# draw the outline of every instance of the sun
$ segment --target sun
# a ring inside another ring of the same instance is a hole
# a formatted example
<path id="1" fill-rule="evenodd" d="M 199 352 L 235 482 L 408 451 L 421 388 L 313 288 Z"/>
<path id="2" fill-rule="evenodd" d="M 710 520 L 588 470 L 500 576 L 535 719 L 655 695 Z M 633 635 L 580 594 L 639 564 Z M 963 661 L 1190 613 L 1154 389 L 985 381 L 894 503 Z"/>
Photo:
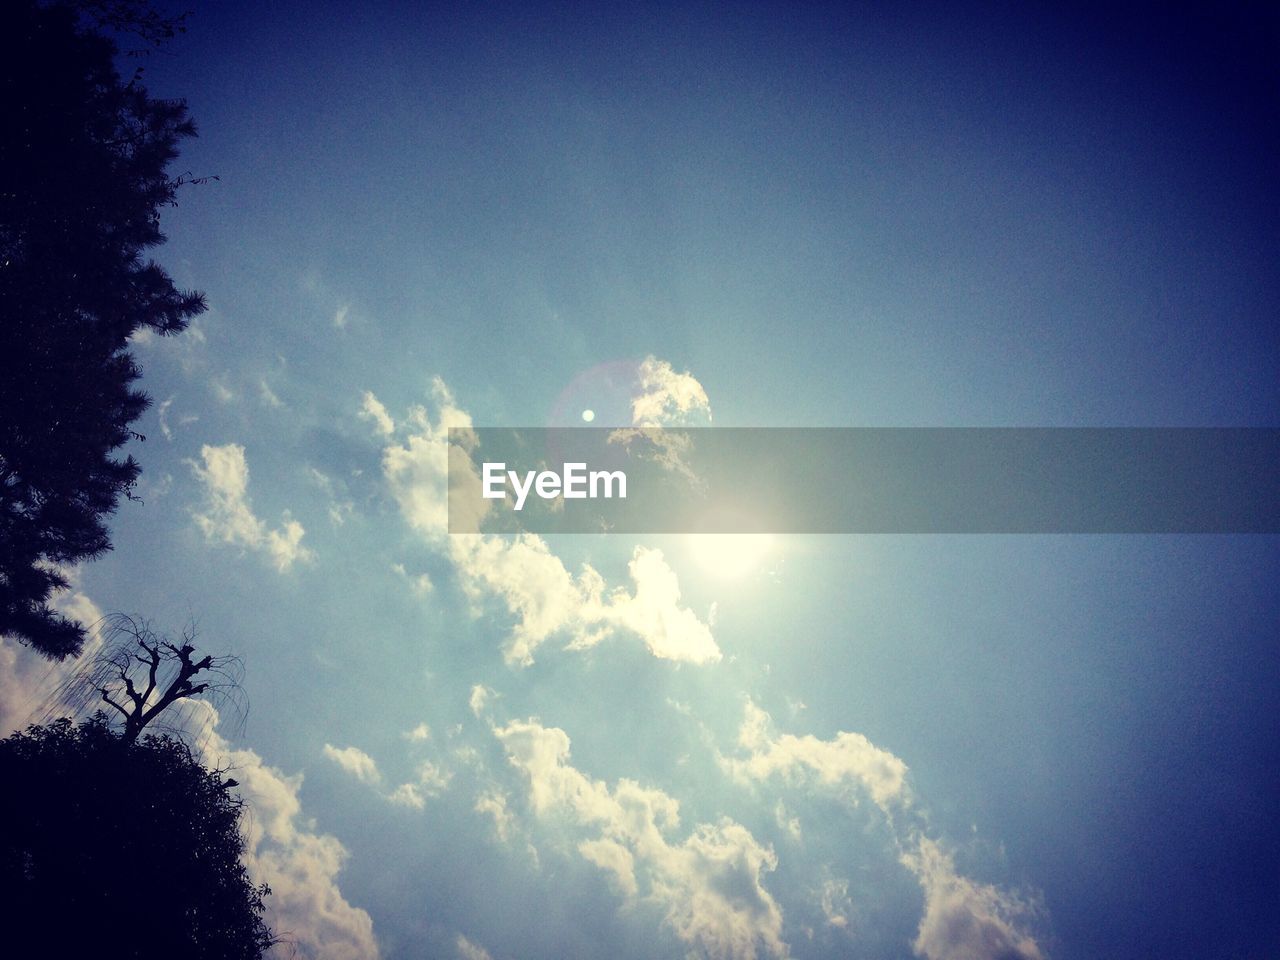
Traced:
<path id="1" fill-rule="evenodd" d="M 687 536 L 688 548 L 691 556 L 700 569 L 713 578 L 721 580 L 739 580 L 758 570 L 774 551 L 775 539 L 772 534 L 693 534 Z"/>

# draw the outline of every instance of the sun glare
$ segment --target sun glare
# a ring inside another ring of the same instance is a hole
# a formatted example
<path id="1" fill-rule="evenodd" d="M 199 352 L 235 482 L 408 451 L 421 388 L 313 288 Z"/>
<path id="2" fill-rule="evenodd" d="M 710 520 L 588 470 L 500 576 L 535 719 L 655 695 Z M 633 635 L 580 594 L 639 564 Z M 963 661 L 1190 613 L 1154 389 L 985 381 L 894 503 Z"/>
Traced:
<path id="1" fill-rule="evenodd" d="M 688 537 L 689 551 L 699 568 L 712 577 L 722 580 L 734 580 L 741 579 L 756 571 L 764 564 L 774 548 L 774 537 L 770 534 L 695 534 Z"/>

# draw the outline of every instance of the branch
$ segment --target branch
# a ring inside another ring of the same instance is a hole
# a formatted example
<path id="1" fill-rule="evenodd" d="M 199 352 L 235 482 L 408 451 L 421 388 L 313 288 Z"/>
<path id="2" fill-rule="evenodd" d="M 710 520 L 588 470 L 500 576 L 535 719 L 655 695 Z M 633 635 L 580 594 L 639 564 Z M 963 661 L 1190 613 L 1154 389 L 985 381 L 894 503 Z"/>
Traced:
<path id="1" fill-rule="evenodd" d="M 122 670 L 121 675 L 126 687 L 126 692 L 137 707 L 140 709 L 144 702 L 144 698 L 138 694 L 129 675 Z"/>
<path id="2" fill-rule="evenodd" d="M 131 715 L 122 706 L 111 699 L 105 687 L 100 689 L 102 699 L 107 703 L 112 706 L 124 716 L 127 722 Z"/>
<path id="3" fill-rule="evenodd" d="M 213 666 L 213 658 L 208 655 L 198 662 L 193 662 L 190 657 L 195 648 L 186 643 L 180 648 L 166 642 L 164 646 L 176 654 L 180 662 L 179 673 L 158 701 L 141 716 L 141 725 L 144 726 L 160 712 L 177 700 L 201 693 L 208 689 L 208 683 L 193 685 L 189 682 L 196 674 Z"/>
<path id="4" fill-rule="evenodd" d="M 161 660 L 159 646 L 149 647 L 140 637 L 138 642 L 148 653 L 150 660 L 147 689 L 139 706 L 141 708 L 154 691 L 157 684 L 157 673 Z"/>

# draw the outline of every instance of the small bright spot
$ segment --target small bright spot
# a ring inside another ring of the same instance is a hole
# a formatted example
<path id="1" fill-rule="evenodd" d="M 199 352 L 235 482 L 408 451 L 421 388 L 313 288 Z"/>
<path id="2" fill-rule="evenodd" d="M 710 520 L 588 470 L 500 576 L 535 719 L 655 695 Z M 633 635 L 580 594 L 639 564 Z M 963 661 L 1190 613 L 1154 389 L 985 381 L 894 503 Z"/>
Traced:
<path id="1" fill-rule="evenodd" d="M 595 416 L 594 410 L 586 409 L 581 414 L 583 421 L 590 422 L 594 420 Z"/>

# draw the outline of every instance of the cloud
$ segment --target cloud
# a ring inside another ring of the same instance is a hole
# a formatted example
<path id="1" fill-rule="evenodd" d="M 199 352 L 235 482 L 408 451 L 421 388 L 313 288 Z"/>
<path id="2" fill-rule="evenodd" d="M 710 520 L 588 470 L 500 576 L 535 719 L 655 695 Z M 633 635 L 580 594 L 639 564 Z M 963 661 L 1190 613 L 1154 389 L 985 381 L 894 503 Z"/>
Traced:
<path id="1" fill-rule="evenodd" d="M 336 527 L 344 525 L 347 519 L 355 513 L 355 504 L 349 497 L 345 496 L 345 486 L 314 467 L 308 467 L 308 475 L 313 484 L 324 493 L 328 502 L 328 514 L 331 524 Z M 343 489 L 341 494 L 339 490 L 340 485 Z"/>
<path id="2" fill-rule="evenodd" d="M 155 341 L 159 339 L 159 335 L 150 327 L 137 327 L 132 331 L 126 341 L 132 346 L 139 347 L 144 347 L 152 345 Z"/>
<path id="3" fill-rule="evenodd" d="M 335 329 L 344 329 L 347 325 L 350 308 L 350 304 L 343 304 L 336 310 L 332 319 L 332 324 Z"/>
<path id="4" fill-rule="evenodd" d="M 820 905 L 828 926 L 844 929 L 849 926 L 849 914 L 853 908 L 848 896 L 848 880 L 829 878 L 824 882 L 820 897 Z"/>
<path id="5" fill-rule="evenodd" d="M 425 760 L 418 765 L 417 781 L 403 783 L 383 795 L 392 804 L 420 810 L 424 809 L 428 798 L 437 796 L 446 789 L 452 778 L 452 773 L 433 763 Z M 383 783 L 384 778 L 375 761 L 370 755 L 356 747 L 336 747 L 327 743 L 323 747 L 323 754 L 346 772 L 362 783 L 377 787 Z M 410 733 L 410 739 L 417 739 L 412 735 L 426 728 L 424 724 Z"/>
<path id="6" fill-rule="evenodd" d="M 327 743 L 323 747 L 323 755 L 333 761 L 341 768 L 361 782 L 369 784 L 377 784 L 381 782 L 381 775 L 373 758 L 355 746 L 339 748 Z"/>
<path id="7" fill-rule="evenodd" d="M 243 446 L 231 443 L 221 446 L 204 445 L 201 449 L 203 465 L 188 461 L 195 475 L 204 484 L 206 500 L 202 513 L 195 513 L 195 521 L 208 540 L 229 543 L 266 553 L 280 572 L 288 571 L 296 562 L 308 562 L 314 559 L 312 552 L 301 544 L 305 529 L 285 511 L 280 527 L 270 530 L 252 511 L 247 492 L 249 474 Z"/>
<path id="8" fill-rule="evenodd" d="M 678 802 L 666 793 L 623 778 L 612 789 L 602 781 L 591 779 L 569 763 L 570 739 L 564 731 L 529 719 L 493 729 L 511 763 L 527 777 L 531 810 L 542 819 L 556 818 L 576 828 L 593 833 L 578 844 L 578 854 L 607 873 L 613 888 L 628 905 L 655 904 L 664 912 L 664 922 L 679 939 L 696 947 L 715 960 L 788 955 L 782 936 L 782 911 L 763 884 L 763 875 L 775 869 L 777 861 L 772 849 L 759 843 L 746 828 L 728 818 L 696 825 L 682 841 L 671 836 L 680 826 Z"/>
<path id="9" fill-rule="evenodd" d="M 638 371 L 638 391 L 632 399 L 632 420 L 636 427 L 652 427 L 689 425 L 689 421 L 703 414 L 710 421 L 710 406 L 707 393 L 698 380 L 689 373 L 676 373 L 668 361 L 659 360 L 650 354 L 640 365 Z"/>
<path id="10" fill-rule="evenodd" d="M 86 664 L 91 664 L 102 642 L 99 626 L 104 616 L 96 604 L 79 589 L 79 568 L 58 568 L 69 586 L 52 594 L 48 603 L 56 612 L 82 625 L 88 632 L 88 639 L 79 657 L 52 663 L 29 647 L 10 637 L 0 637 L 0 739 L 34 722 L 42 722 L 47 718 L 76 713 L 74 705 L 64 704 L 58 694 L 63 683 Z"/>
<path id="11" fill-rule="evenodd" d="M 514 537 L 462 536 L 451 538 L 450 553 L 466 589 L 477 601 L 487 595 L 499 598 L 516 620 L 503 654 L 508 663 L 528 666 L 537 648 L 553 635 L 564 634 L 568 649 L 587 649 L 619 631 L 638 636 L 655 657 L 698 664 L 718 661 L 722 656 L 709 627 L 690 610 L 679 605 L 680 593 L 677 578 L 660 551 L 636 546 L 628 568 L 636 592 L 619 587 L 607 592 L 604 578 L 587 563 L 574 577 L 540 537 L 525 533 Z"/>
<path id="12" fill-rule="evenodd" d="M 218 401 L 223 404 L 228 404 L 235 400 L 236 396 L 226 383 L 225 374 L 220 376 L 210 379 L 209 384 L 211 390 Z"/>
<path id="13" fill-rule="evenodd" d="M 779 799 L 774 809 L 775 821 L 780 829 L 786 833 L 794 840 L 799 841 L 802 836 L 802 829 L 798 818 L 791 815 L 783 801 Z"/>
<path id="14" fill-rule="evenodd" d="M 725 762 L 729 771 L 739 779 L 764 780 L 775 775 L 792 782 L 798 774 L 811 773 L 821 784 L 834 785 L 854 782 L 864 787 L 876 804 L 887 811 L 892 803 L 905 799 L 907 765 L 893 754 L 877 747 L 861 734 L 841 731 L 831 740 L 821 740 L 811 735 L 800 737 L 788 734 L 770 738 L 770 716 L 748 699 L 738 741 L 751 752 L 746 759 L 730 759 Z"/>
<path id="15" fill-rule="evenodd" d="M 690 373 L 676 373 L 669 363 L 649 355 L 639 366 L 637 372 L 637 391 L 632 398 L 632 427 L 613 430 L 607 442 L 624 447 L 632 457 L 653 462 L 668 472 L 681 476 L 696 490 L 705 489 L 705 483 L 687 464 L 694 445 L 690 435 L 661 429 L 667 427 L 710 425 L 711 413 L 708 397 L 702 385 Z"/>
<path id="16" fill-rule="evenodd" d="M 574 578 L 540 537 L 525 533 L 511 538 L 471 535 L 452 537 L 447 545 L 449 553 L 460 575 L 462 586 L 475 601 L 490 595 L 499 598 L 517 620 L 503 652 L 508 662 L 527 665 L 533 662 L 532 654 L 546 639 L 557 632 L 568 631 L 579 644 L 587 641 L 590 621 L 598 622 L 604 586 L 603 579 L 591 567 L 585 567 L 580 577 Z"/>
<path id="17" fill-rule="evenodd" d="M 1010 892 L 961 876 L 941 844 L 927 834 L 927 818 L 916 807 L 906 783 L 907 766 L 898 757 L 877 747 L 860 734 L 840 731 L 830 740 L 773 733 L 771 717 L 748 700 L 737 740 L 749 755 L 744 759 L 722 759 L 723 766 L 740 781 L 761 781 L 775 777 L 793 785 L 803 776 L 824 787 L 862 788 L 881 809 L 900 849 L 900 862 L 914 875 L 925 895 L 925 908 L 912 949 L 927 960 L 1043 960 L 1044 954 L 1026 927 L 1038 918 L 1040 910 L 1028 900 Z M 824 889 L 823 909 L 830 923 L 835 921 L 826 901 Z M 856 796 L 844 796 L 856 803 Z"/>
<path id="18" fill-rule="evenodd" d="M 438 376 L 432 381 L 432 400 L 438 414 L 434 422 L 424 407 L 414 406 L 407 417 L 408 426 L 412 431 L 403 444 L 391 443 L 383 450 L 383 468 L 384 474 L 406 520 L 413 529 L 429 538 L 438 538 L 447 534 L 449 504 L 447 500 L 450 459 L 449 428 L 470 431 L 472 424 L 469 414 L 458 407 L 451 391 Z M 475 512 L 475 529 L 491 505 L 479 495 L 480 485 L 477 478 L 474 488 L 477 494 L 476 502 L 469 507 Z M 474 436 L 467 438 L 464 433 L 464 454 L 475 448 Z M 371 414 L 377 430 L 386 437 L 385 424 Z M 382 407 L 371 393 L 365 397 Z"/>
<path id="19" fill-rule="evenodd" d="M 603 838 L 580 842 L 577 848 L 582 857 L 611 875 L 611 879 L 617 892 L 628 898 L 635 898 L 638 894 L 638 887 L 635 875 L 634 858 L 629 849 L 614 840 Z"/>
<path id="20" fill-rule="evenodd" d="M 694 449 L 692 434 L 650 426 L 614 429 L 608 436 L 608 444 L 621 446 L 631 458 L 655 463 L 666 472 L 682 477 L 691 488 L 698 491 L 705 491 L 706 483 L 689 464 L 688 460 Z"/>
<path id="21" fill-rule="evenodd" d="M 172 441 L 173 432 L 168 423 L 168 412 L 175 398 L 171 396 L 159 404 L 157 408 L 158 421 L 162 436 L 168 441 Z"/>
<path id="22" fill-rule="evenodd" d="M 428 740 L 431 736 L 431 732 L 427 723 L 423 722 L 404 734 L 405 738 L 413 742 L 423 742 Z"/>
<path id="23" fill-rule="evenodd" d="M 424 573 L 411 575 L 402 563 L 397 562 L 392 564 L 392 570 L 399 576 L 408 581 L 414 593 L 420 596 L 425 596 L 433 592 L 434 585 L 429 575 Z"/>
<path id="24" fill-rule="evenodd" d="M 452 773 L 439 766 L 428 761 L 423 761 L 418 768 L 418 783 L 421 789 L 429 796 L 437 796 L 446 789 L 452 778 Z"/>
<path id="25" fill-rule="evenodd" d="M 420 810 L 425 808 L 427 799 L 438 796 L 446 789 L 452 778 L 452 773 L 430 762 L 424 762 L 419 765 L 417 782 L 403 783 L 387 794 L 387 800 L 393 804 Z"/>
<path id="26" fill-rule="evenodd" d="M 502 602 L 515 621 L 503 652 L 508 663 L 528 666 L 537 648 L 554 635 L 564 636 L 568 649 L 585 649 L 619 632 L 638 636 L 654 657 L 698 664 L 716 662 L 722 656 L 709 627 L 680 603 L 679 582 L 660 551 L 636 547 L 628 568 L 635 592 L 619 587 L 610 590 L 603 577 L 589 564 L 573 575 L 540 536 L 528 533 L 507 537 L 487 535 L 448 535 L 448 479 L 451 455 L 454 468 L 476 469 L 470 457 L 477 444 L 470 415 L 460 408 L 446 385 L 437 377 L 431 390 L 437 414 L 434 420 L 424 408 L 415 408 L 408 417 L 411 433 L 402 441 L 390 443 L 383 452 L 384 475 L 407 523 L 452 562 L 464 590 L 477 604 L 491 597 Z M 478 521 L 490 507 L 482 500 L 463 508 Z M 447 442 L 450 426 L 465 430 L 460 445 Z"/>
<path id="27" fill-rule="evenodd" d="M 364 391 L 361 408 L 359 414 L 360 418 L 372 422 L 375 428 L 381 435 L 389 437 L 395 433 L 395 423 L 384 406 L 371 391 Z"/>
<path id="28" fill-rule="evenodd" d="M 273 409 L 279 409 L 283 408 L 284 404 L 268 383 L 264 377 L 259 380 L 259 396 L 264 405 Z"/>
<path id="29" fill-rule="evenodd" d="M 464 935 L 459 935 L 456 942 L 456 946 L 460 960 L 493 960 L 489 952 L 479 945 L 469 940 Z"/>
<path id="30" fill-rule="evenodd" d="M 175 431 L 169 419 L 172 406 L 176 398 L 175 394 L 160 403 L 157 408 L 158 423 L 161 434 L 166 441 L 172 441 Z M 177 420 L 177 427 L 184 427 L 199 421 L 199 417 L 194 414 L 183 414 Z"/>
<path id="31" fill-rule="evenodd" d="M 515 826 L 515 816 L 509 809 L 507 795 L 499 790 L 495 789 L 489 789 L 480 793 L 476 800 L 473 809 L 478 813 L 490 816 L 493 820 L 495 832 L 498 838 L 504 842 L 509 841 Z"/>
<path id="32" fill-rule="evenodd" d="M 409 807 L 414 809 L 421 810 L 425 808 L 426 800 L 420 788 L 416 784 L 406 783 L 399 786 L 386 797 L 392 804 Z"/>
<path id="33" fill-rule="evenodd" d="M 952 858 L 934 840 L 919 835 L 914 849 L 902 855 L 902 861 L 920 882 L 925 894 L 925 909 L 913 947 L 916 953 L 927 960 L 1043 960 L 1044 955 L 1035 940 L 1019 927 L 1039 912 L 1036 906 L 989 885 L 981 884 L 957 874 Z"/>
<path id="34" fill-rule="evenodd" d="M 476 717 L 480 716 L 489 700 L 496 695 L 492 689 L 482 685 L 478 684 L 473 686 L 470 693 L 468 703 L 471 711 Z"/>
<path id="35" fill-rule="evenodd" d="M 616 589 L 605 610 L 604 619 L 639 636 L 653 655 L 659 658 L 696 663 L 706 663 L 721 660 L 721 653 L 708 627 L 690 610 L 679 605 L 681 595 L 676 574 L 666 563 L 660 550 L 636 546 L 628 568 L 636 589 L 633 596 Z"/>
<path id="36" fill-rule="evenodd" d="M 377 960 L 379 951 L 369 913 L 347 902 L 336 881 L 349 854 L 335 837 L 315 832 L 314 824 L 303 815 L 299 795 L 303 779 L 301 774 L 289 776 L 270 766 L 253 750 L 235 749 L 214 730 L 218 714 L 201 701 L 196 701 L 206 712 L 205 733 L 195 740 L 202 743 L 206 766 L 227 771 L 240 783 L 237 790 L 247 801 L 247 813 L 241 826 L 246 838 L 245 864 L 255 882 L 268 882 L 273 894 L 266 899 L 268 925 L 286 941 L 285 951 L 304 960 Z"/>

